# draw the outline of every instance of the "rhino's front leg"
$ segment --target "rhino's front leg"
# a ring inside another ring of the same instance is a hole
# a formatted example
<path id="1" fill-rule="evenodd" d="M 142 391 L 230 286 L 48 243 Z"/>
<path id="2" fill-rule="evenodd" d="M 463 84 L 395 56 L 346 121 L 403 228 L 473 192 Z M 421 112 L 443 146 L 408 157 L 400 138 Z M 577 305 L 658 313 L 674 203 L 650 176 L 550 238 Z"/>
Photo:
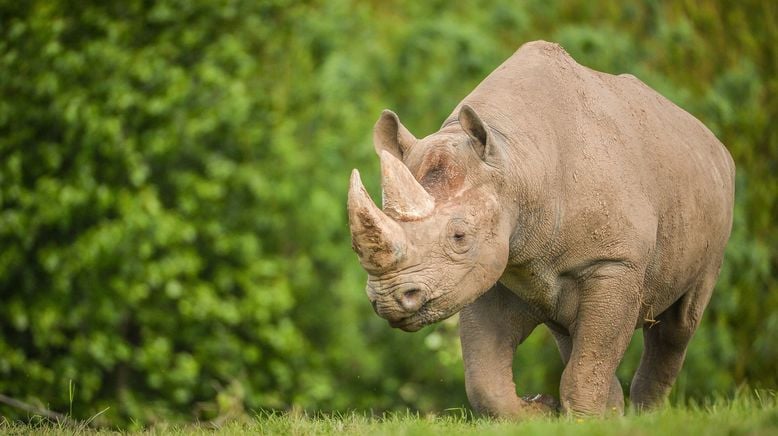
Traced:
<path id="1" fill-rule="evenodd" d="M 542 402 L 546 398 L 533 402 L 525 401 L 517 396 L 512 371 L 513 356 L 517 346 L 540 323 L 526 312 L 520 299 L 502 285 L 498 284 L 473 303 L 462 310 L 460 314 L 460 333 L 465 371 L 466 390 L 471 406 L 479 413 L 497 417 L 514 417 L 554 410 Z"/>
<path id="2" fill-rule="evenodd" d="M 560 400 L 563 411 L 574 414 L 603 415 L 606 411 L 606 405 L 610 396 L 617 367 L 620 362 L 632 336 L 640 308 L 641 273 L 629 267 L 615 266 L 608 266 L 599 269 L 586 280 L 581 291 L 577 316 L 572 334 L 572 349 L 560 382 Z"/>
<path id="3" fill-rule="evenodd" d="M 608 413 L 612 413 L 622 415 L 624 411 L 624 394 L 619 380 L 615 374 L 612 380 L 608 397 L 606 404 Z M 572 340 L 570 336 L 559 333 L 552 330 L 552 333 L 555 339 L 564 364 L 567 365 L 572 349 Z"/>

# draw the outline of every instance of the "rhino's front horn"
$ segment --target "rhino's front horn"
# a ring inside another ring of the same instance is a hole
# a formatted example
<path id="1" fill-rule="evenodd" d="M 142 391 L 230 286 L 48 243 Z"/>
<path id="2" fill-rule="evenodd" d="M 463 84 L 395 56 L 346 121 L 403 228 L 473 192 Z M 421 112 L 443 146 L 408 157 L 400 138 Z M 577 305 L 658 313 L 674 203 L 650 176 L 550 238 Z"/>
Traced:
<path id="1" fill-rule="evenodd" d="M 394 221 L 386 215 L 375 205 L 362 184 L 358 170 L 354 169 L 351 174 L 348 198 L 348 207 L 349 223 L 352 240 L 352 247 L 359 257 L 362 265 L 368 272 L 377 273 L 388 270 L 402 259 L 406 252 L 407 242 L 403 229 Z"/>
<path id="2" fill-rule="evenodd" d="M 405 165 L 390 153 L 385 150 L 381 152 L 382 191 L 383 210 L 389 215 L 396 219 L 406 221 L 418 220 L 429 215 L 434 208 L 435 203 L 433 198 L 416 180 Z"/>

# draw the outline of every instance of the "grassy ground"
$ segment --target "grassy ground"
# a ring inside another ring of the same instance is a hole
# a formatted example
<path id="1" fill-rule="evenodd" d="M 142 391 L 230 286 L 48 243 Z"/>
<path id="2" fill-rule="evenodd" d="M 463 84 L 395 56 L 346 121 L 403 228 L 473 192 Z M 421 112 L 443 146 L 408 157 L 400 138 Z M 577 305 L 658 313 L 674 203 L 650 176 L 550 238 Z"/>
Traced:
<path id="1" fill-rule="evenodd" d="M 570 417 L 533 419 L 522 422 L 510 422 L 471 417 L 467 411 L 449 411 L 447 415 L 423 417 L 410 413 L 391 414 L 380 418 L 370 417 L 356 413 L 314 416 L 303 414 L 261 414 L 222 424 L 158 425 L 133 434 L 169 434 L 178 435 L 201 434 L 270 434 L 293 435 L 328 434 L 349 435 L 460 435 L 468 434 L 575 435 L 668 435 L 675 436 L 708 435 L 774 435 L 778 434 L 778 399 L 775 392 L 762 392 L 729 400 L 719 400 L 683 408 L 667 407 L 654 412 L 641 414 L 629 413 L 625 416 L 599 419 L 590 418 L 584 419 Z M 107 429 L 94 429 L 82 423 L 59 424 L 41 421 L 26 424 L 12 423 L 0 419 L 0 434 L 105 434 L 118 432 Z"/>

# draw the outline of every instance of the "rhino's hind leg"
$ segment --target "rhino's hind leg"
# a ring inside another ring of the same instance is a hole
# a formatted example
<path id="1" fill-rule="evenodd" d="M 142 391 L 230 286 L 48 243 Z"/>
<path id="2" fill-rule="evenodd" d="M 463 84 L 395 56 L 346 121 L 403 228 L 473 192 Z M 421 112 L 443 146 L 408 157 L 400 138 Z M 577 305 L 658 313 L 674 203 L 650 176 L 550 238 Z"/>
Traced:
<path id="1" fill-rule="evenodd" d="M 647 410 L 661 404 L 669 393 L 682 366 L 688 345 L 700 321 L 704 310 L 711 296 L 718 274 L 718 267 L 715 272 L 704 275 L 695 287 L 685 294 L 652 322 L 643 327 L 644 347 L 639 367 L 631 382 L 630 397 L 632 405 L 639 410 Z"/>
<path id="2" fill-rule="evenodd" d="M 624 397 L 622 388 L 618 377 L 614 374 L 611 384 L 606 405 L 607 413 L 622 415 L 624 411 Z M 563 363 L 566 365 L 569 359 L 572 348 L 572 341 L 569 335 L 562 334 L 551 330 L 557 344 Z"/>
<path id="3" fill-rule="evenodd" d="M 460 312 L 460 333 L 465 370 L 466 392 L 472 407 L 479 413 L 497 417 L 517 417 L 552 409 L 542 401 L 528 402 L 518 397 L 513 379 L 512 366 L 513 357 L 517 346 L 539 323 L 526 314 L 520 300 L 510 291 L 498 284 L 480 298 Z"/>

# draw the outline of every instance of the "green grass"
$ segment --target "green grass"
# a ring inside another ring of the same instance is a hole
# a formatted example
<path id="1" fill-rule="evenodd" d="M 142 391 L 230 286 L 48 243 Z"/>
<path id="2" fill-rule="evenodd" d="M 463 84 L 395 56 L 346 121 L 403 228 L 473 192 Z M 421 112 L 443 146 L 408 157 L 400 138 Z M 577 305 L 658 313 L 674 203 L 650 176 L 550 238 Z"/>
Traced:
<path id="1" fill-rule="evenodd" d="M 512 422 L 472 417 L 467 410 L 450 411 L 438 416 L 422 416 L 412 413 L 396 413 L 378 417 L 370 417 L 359 413 L 323 414 L 288 413 L 284 414 L 262 413 L 218 425 L 212 423 L 179 425 L 161 424 L 136 432 L 126 432 L 107 429 L 93 429 L 83 423 L 58 424 L 40 420 L 25 424 L 0 421 L 0 434 L 107 434 L 111 433 L 188 435 L 193 434 L 271 434 L 294 435 L 326 434 L 349 435 L 450 435 L 481 434 L 560 435 L 663 435 L 680 436 L 728 434 L 773 435 L 778 434 L 778 399 L 775 391 L 761 391 L 748 395 L 740 395 L 734 400 L 717 400 L 685 407 L 666 407 L 654 412 L 638 414 L 630 412 L 625 417 L 591 418 L 562 417 L 556 418 L 537 418 L 519 422 Z"/>

